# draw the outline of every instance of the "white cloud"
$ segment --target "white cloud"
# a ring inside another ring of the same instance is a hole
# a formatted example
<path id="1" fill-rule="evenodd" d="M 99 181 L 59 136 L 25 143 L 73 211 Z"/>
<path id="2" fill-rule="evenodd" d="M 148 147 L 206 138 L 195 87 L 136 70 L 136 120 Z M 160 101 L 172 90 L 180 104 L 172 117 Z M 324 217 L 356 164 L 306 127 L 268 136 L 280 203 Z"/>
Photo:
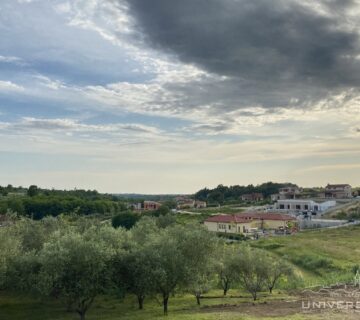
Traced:
<path id="1" fill-rule="evenodd" d="M 28 64 L 21 58 L 13 56 L 4 56 L 0 55 L 0 63 L 10 63 L 22 66 L 24 66 Z"/>
<path id="2" fill-rule="evenodd" d="M 24 91 L 24 87 L 21 86 L 14 83 L 10 81 L 4 81 L 0 80 L 0 93 L 1 91 L 8 92 L 15 92 Z"/>

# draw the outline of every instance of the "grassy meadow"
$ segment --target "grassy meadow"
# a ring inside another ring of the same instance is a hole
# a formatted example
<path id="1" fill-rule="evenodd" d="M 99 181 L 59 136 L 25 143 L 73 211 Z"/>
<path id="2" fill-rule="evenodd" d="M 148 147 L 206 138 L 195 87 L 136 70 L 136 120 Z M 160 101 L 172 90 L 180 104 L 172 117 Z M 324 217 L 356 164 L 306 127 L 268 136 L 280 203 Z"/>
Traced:
<path id="1" fill-rule="evenodd" d="M 304 286 L 324 285 L 346 280 L 352 277 L 351 270 L 354 265 L 360 265 L 360 226 L 352 226 L 346 228 L 328 229 L 305 231 L 292 236 L 274 237 L 251 242 L 251 246 L 264 249 L 279 257 L 283 256 L 291 262 L 295 266 L 298 273 L 302 275 L 304 279 Z"/>
<path id="2" fill-rule="evenodd" d="M 194 296 L 188 295 L 178 295 L 170 300 L 169 316 L 164 317 L 159 301 L 154 298 L 147 299 L 144 306 L 144 310 L 138 310 L 136 298 L 130 295 L 123 301 L 105 297 L 98 297 L 85 318 L 91 320 L 149 320 L 162 319 L 185 320 L 253 320 L 257 319 L 298 320 L 312 320 L 323 319 L 323 315 L 315 314 L 301 314 L 301 304 L 292 297 L 274 292 L 272 296 L 265 294 L 254 304 L 250 301 L 250 297 L 243 293 L 232 290 L 228 297 L 223 298 L 220 291 L 214 291 L 206 295 L 201 306 L 197 306 Z M 72 312 L 67 312 L 63 304 L 53 300 L 7 294 L 1 293 L 0 298 L 0 319 L 13 320 L 74 320 L 79 319 L 78 315 Z M 331 320 L 341 320 L 343 315 L 331 314 L 326 317 Z"/>

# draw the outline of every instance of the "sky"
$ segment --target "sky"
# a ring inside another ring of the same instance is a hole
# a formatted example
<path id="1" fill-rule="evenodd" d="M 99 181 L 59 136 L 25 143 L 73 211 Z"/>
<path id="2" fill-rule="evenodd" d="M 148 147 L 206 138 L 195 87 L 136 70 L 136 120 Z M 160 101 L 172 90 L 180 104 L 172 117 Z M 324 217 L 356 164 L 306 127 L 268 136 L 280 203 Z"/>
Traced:
<path id="1" fill-rule="evenodd" d="M 38 185 L 42 187 L 67 189 L 82 188 L 115 193 L 192 193 L 204 187 L 214 187 L 218 185 L 257 184 L 268 181 L 293 182 L 303 186 L 323 186 L 329 183 L 347 183 L 360 186 L 360 0 L 181 0 L 0 0 L 0 185 Z"/>

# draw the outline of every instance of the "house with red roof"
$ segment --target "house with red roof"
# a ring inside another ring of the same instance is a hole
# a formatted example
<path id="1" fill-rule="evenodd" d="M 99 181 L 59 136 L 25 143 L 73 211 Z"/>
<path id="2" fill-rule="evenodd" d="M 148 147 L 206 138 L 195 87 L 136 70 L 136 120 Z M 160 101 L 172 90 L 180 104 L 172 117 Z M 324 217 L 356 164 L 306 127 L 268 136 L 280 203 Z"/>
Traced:
<path id="1" fill-rule="evenodd" d="M 209 231 L 221 233 L 240 234 L 245 234 L 257 229 L 260 230 L 282 230 L 296 227 L 297 223 L 297 219 L 290 215 L 277 213 L 265 212 L 252 212 L 248 213 L 242 213 L 230 215 L 231 214 L 222 214 L 210 217 L 203 222 Z"/>

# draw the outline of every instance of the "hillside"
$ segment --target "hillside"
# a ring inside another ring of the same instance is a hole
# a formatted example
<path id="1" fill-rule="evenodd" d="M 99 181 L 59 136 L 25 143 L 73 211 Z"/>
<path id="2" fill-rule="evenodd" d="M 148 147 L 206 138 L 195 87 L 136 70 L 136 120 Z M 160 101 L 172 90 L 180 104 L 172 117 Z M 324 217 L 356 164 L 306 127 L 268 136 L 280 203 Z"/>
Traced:
<path id="1" fill-rule="evenodd" d="M 333 209 L 328 211 L 324 216 L 324 218 L 346 219 L 360 219 L 360 199 L 356 199 L 356 200 L 349 202 L 351 203 L 346 203 L 338 206 Z"/>
<path id="2" fill-rule="evenodd" d="M 270 239 L 262 239 L 256 242 L 252 242 L 252 246 L 264 249 L 276 255 L 284 257 L 297 267 L 297 269 L 304 278 L 304 285 L 309 286 L 335 283 L 351 277 L 351 269 L 356 265 L 360 265 L 359 245 L 360 241 L 360 226 L 353 226 L 348 228 L 326 229 L 303 232 L 287 237 L 278 237 Z"/>

